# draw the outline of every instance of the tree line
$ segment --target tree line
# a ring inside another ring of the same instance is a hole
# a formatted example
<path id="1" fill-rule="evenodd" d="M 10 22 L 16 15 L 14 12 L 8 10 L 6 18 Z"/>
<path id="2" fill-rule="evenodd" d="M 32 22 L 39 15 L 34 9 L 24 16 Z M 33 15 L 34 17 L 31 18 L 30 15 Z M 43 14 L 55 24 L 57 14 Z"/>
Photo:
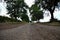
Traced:
<path id="1" fill-rule="evenodd" d="M 49 11 L 51 15 L 51 19 L 50 22 L 54 21 L 54 19 L 53 14 L 56 7 L 57 6 L 58 8 L 58 2 L 59 4 L 60 0 L 35 0 L 35 4 L 33 5 L 31 6 L 33 7 L 28 7 L 28 5 L 25 5 L 27 4 L 23 1 L 25 0 L 4 0 L 8 2 L 6 2 L 7 4 L 8 13 L 6 14 L 10 14 L 10 17 L 17 20 L 17 18 L 21 18 L 23 22 L 24 21 L 29 22 L 30 21 L 28 15 L 27 14 L 27 10 L 25 9 L 29 9 L 30 15 L 32 15 L 31 20 L 34 21 L 39 21 L 39 19 L 43 18 L 43 10 L 39 10 L 42 8 L 45 10 L 48 10 Z"/>

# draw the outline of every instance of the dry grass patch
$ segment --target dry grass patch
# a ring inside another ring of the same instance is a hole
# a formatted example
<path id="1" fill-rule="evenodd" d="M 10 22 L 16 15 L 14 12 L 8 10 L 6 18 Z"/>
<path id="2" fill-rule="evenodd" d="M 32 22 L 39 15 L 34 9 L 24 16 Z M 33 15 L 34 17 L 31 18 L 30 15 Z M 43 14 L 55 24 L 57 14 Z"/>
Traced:
<path id="1" fill-rule="evenodd" d="M 14 28 L 21 26 L 27 23 L 19 22 L 12 22 L 14 23 L 8 22 L 10 23 L 0 23 L 0 30 L 2 30 Z"/>

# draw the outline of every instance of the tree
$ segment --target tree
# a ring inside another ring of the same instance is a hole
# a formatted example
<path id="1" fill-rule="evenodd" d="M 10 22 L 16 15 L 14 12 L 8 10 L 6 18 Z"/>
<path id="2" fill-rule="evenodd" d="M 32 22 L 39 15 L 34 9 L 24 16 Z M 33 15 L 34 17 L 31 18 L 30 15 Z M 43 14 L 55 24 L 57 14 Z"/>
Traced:
<path id="1" fill-rule="evenodd" d="M 33 12 L 35 13 L 32 15 L 32 20 L 35 21 L 37 20 L 39 23 L 39 20 L 43 18 L 43 12 L 41 11 L 37 12 Z"/>
<path id="2" fill-rule="evenodd" d="M 31 9 L 30 7 L 30 12 L 32 16 L 31 20 L 32 18 L 32 21 L 38 21 L 39 23 L 39 19 L 43 18 L 43 13 L 41 9 L 40 11 L 40 7 L 39 4 L 35 3 L 36 4 L 32 5 Z"/>
<path id="3" fill-rule="evenodd" d="M 7 3 L 8 15 L 9 13 L 12 18 L 17 19 L 17 17 L 21 17 L 22 14 L 26 14 L 27 13 L 26 8 L 28 8 L 28 7 L 24 2 L 24 0 L 11 0 L 9 1 L 7 0 Z"/>
<path id="4" fill-rule="evenodd" d="M 56 6 L 58 6 L 58 2 L 60 2 L 60 0 L 37 0 L 37 2 L 36 0 L 37 4 L 42 4 L 40 6 L 44 7 L 43 8 L 43 9 L 48 10 L 50 11 L 51 17 L 51 21 L 55 20 L 54 19 L 53 14 Z"/>
<path id="5" fill-rule="evenodd" d="M 28 22 L 29 22 L 29 18 L 26 14 L 22 14 L 21 17 L 22 20 Z"/>

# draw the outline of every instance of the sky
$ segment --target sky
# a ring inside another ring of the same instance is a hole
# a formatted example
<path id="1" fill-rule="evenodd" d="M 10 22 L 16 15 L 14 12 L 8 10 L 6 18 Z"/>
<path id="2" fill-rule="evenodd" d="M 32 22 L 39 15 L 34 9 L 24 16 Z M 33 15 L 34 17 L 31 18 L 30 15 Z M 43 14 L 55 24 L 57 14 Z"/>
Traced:
<path id="1" fill-rule="evenodd" d="M 35 0 L 24 0 L 25 3 L 30 7 L 34 4 Z"/>
<path id="2" fill-rule="evenodd" d="M 6 10 L 7 5 L 6 2 L 5 2 L 2 0 L 2 2 L 0 2 L 0 16 L 5 16 L 10 17 L 7 13 L 7 8 Z M 39 22 L 46 22 L 50 21 L 51 16 L 49 11 L 48 10 L 44 10 L 44 16 L 43 14 L 44 18 L 39 20 L 41 21 Z M 54 14 L 54 18 L 60 20 L 60 10 L 57 8 L 55 8 Z M 24 1 L 30 8 L 35 2 L 35 0 L 24 0 Z M 30 20 L 31 20 L 30 17 L 31 18 L 30 14 L 28 9 L 27 8 L 27 12 Z M 59 6 L 60 6 L 60 5 L 59 4 Z"/>
<path id="3" fill-rule="evenodd" d="M 9 15 L 7 15 L 7 11 L 6 6 L 7 6 L 5 2 L 3 1 L 4 2 L 0 2 L 0 16 L 5 16 L 9 17 Z"/>

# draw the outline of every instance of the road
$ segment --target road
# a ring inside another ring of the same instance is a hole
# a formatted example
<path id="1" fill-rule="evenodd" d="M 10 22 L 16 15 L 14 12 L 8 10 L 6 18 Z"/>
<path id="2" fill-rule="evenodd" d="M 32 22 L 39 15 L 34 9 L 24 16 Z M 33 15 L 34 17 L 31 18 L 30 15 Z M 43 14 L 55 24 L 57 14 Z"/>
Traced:
<path id="1" fill-rule="evenodd" d="M 44 25 L 38 24 L 24 24 L 26 25 L 22 25 L 18 27 L 10 29 L 0 30 L 0 40 L 60 40 L 60 27 L 56 27 Z"/>

